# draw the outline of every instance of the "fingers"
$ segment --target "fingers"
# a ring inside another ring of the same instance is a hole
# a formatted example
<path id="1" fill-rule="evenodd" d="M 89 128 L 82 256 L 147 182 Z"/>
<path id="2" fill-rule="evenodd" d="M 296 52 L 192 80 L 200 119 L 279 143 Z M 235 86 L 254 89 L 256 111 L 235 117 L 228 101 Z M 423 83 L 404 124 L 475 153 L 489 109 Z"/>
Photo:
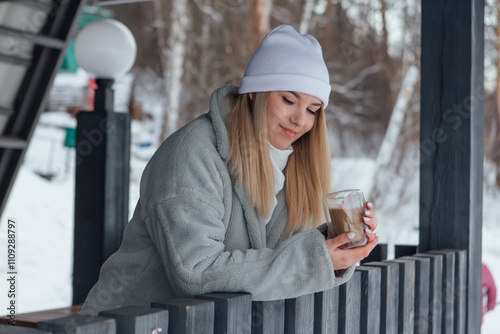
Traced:
<path id="1" fill-rule="evenodd" d="M 378 242 L 378 237 L 374 234 L 372 234 L 373 236 L 372 240 L 369 240 L 366 245 L 349 249 L 349 250 L 346 251 L 352 252 L 351 257 L 355 262 L 353 264 L 358 262 L 367 257 L 372 250 L 374 249 Z"/>
<path id="2" fill-rule="evenodd" d="M 349 233 L 344 233 L 337 236 L 333 238 L 327 240 L 327 247 L 336 248 L 337 248 L 345 244 L 350 242 L 355 236 L 356 235 L 352 232 L 347 232 Z"/>
<path id="3" fill-rule="evenodd" d="M 373 203 L 369 202 L 366 202 L 365 205 L 366 210 L 363 212 L 363 216 L 364 224 L 368 226 L 369 230 L 373 232 L 377 227 L 377 222 L 375 221 L 375 217 L 373 209 Z"/>
<path id="4" fill-rule="evenodd" d="M 338 236 L 332 239 L 326 240 L 327 247 L 330 255 L 333 266 L 336 269 L 344 269 L 348 267 L 357 263 L 363 259 L 366 258 L 376 245 L 378 241 L 378 237 L 373 234 L 372 239 L 368 241 L 366 245 L 358 247 L 347 249 L 343 249 L 337 248 L 346 242 L 349 242 L 350 239 L 347 238 L 347 233 Z"/>

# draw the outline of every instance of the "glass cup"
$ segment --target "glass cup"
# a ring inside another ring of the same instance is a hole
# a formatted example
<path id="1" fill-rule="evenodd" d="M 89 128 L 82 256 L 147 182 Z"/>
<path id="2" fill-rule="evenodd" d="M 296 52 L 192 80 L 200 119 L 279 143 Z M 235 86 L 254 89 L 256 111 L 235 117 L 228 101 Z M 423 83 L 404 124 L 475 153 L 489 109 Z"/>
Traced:
<path id="1" fill-rule="evenodd" d="M 366 226 L 363 219 L 364 205 L 365 201 L 363 192 L 358 189 L 351 189 L 332 193 L 324 196 L 323 200 L 327 219 L 330 218 L 330 222 L 327 222 L 329 238 L 348 232 L 354 232 L 355 236 L 352 241 L 339 247 L 343 249 L 366 245 L 367 239 L 364 230 Z"/>

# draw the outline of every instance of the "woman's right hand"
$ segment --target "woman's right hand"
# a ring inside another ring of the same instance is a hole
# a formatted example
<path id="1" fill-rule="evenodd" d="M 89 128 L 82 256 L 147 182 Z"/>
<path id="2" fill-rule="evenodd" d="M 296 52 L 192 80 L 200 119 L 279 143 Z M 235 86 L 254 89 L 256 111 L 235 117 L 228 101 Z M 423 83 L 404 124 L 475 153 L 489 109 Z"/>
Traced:
<path id="1" fill-rule="evenodd" d="M 368 256 L 369 254 L 374 248 L 378 242 L 378 237 L 374 233 L 367 235 L 368 241 L 366 245 L 348 249 L 344 249 L 338 248 L 341 246 L 352 241 L 352 240 L 347 237 L 349 233 L 345 233 L 337 236 L 333 238 L 326 240 L 326 244 L 333 266 L 335 270 L 345 269 L 352 265 L 357 263 Z"/>

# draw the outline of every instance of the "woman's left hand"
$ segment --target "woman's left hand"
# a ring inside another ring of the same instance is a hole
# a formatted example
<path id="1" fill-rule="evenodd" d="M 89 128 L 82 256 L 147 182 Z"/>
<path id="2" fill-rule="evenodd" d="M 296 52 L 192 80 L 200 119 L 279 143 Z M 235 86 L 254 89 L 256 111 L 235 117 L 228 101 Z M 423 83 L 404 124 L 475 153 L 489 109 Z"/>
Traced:
<path id="1" fill-rule="evenodd" d="M 365 233 L 368 239 L 368 242 L 372 241 L 375 237 L 375 233 L 374 233 L 378 225 L 375 219 L 375 215 L 373 209 L 373 203 L 371 202 L 366 202 L 364 207 L 365 211 L 363 212 L 363 216 L 364 224 L 369 228 L 365 229 Z"/>

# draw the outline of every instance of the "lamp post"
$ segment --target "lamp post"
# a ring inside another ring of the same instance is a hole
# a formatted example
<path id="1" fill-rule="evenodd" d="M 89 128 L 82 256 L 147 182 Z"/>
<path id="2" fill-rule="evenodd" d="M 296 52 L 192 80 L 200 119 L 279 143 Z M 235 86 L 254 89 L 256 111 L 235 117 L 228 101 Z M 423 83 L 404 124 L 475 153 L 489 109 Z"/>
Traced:
<path id="1" fill-rule="evenodd" d="M 124 228 L 128 220 L 130 137 L 130 117 L 128 113 L 118 113 L 113 110 L 114 99 L 112 86 L 115 80 L 129 71 L 135 61 L 136 53 L 136 43 L 131 33 L 126 26 L 115 20 L 106 19 L 89 24 L 78 33 L 75 42 L 75 56 L 80 66 L 96 77 L 97 90 L 95 90 L 94 111 L 82 111 L 77 114 L 76 145 L 74 254 L 73 275 L 73 304 L 82 303 L 92 287 L 97 281 L 101 265 L 120 245 Z"/>

